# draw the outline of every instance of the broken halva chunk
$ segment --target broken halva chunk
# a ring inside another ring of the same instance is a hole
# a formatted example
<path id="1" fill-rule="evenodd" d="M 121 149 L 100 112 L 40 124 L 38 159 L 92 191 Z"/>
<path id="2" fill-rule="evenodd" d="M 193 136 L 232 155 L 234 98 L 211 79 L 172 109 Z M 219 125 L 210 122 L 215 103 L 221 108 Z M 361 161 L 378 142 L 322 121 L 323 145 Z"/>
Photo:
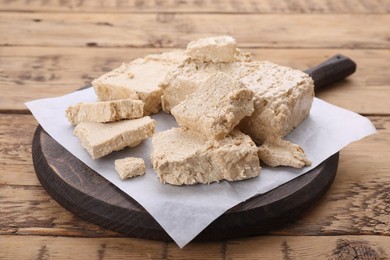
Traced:
<path id="1" fill-rule="evenodd" d="M 82 122 L 96 122 L 100 123 L 117 121 L 123 119 L 133 119 L 142 117 L 143 113 L 144 103 L 139 100 L 123 99 L 121 100 L 110 101 L 106 101 L 91 103 L 80 103 L 71 106 L 67 108 L 66 113 L 68 120 L 72 125 L 76 125 Z"/>
<path id="2" fill-rule="evenodd" d="M 282 138 L 305 119 L 309 113 L 314 96 L 314 87 L 313 82 L 310 76 L 301 71 L 281 66 L 265 61 L 262 62 L 256 61 L 250 62 L 242 62 L 203 64 L 193 62 L 189 62 L 185 65 L 173 71 L 167 78 L 163 86 L 163 110 L 168 112 L 203 85 L 210 76 L 218 72 L 222 72 L 236 78 L 243 83 L 243 85 L 254 92 L 254 108 L 255 110 L 251 116 L 244 119 L 240 124 L 240 129 L 251 136 L 257 143 L 261 144 L 268 137 L 278 136 Z"/>
<path id="3" fill-rule="evenodd" d="M 140 58 L 128 63 L 123 63 L 120 67 L 101 76 L 93 81 L 92 84 L 99 100 L 104 101 L 122 99 L 132 99 L 141 100 L 145 103 L 144 110 L 144 115 L 148 115 L 152 113 L 157 113 L 161 107 L 161 99 L 162 91 L 159 86 L 164 80 L 167 73 L 182 63 L 187 57 L 182 51 L 174 51 L 165 53 L 150 55 L 144 58 Z"/>
<path id="4" fill-rule="evenodd" d="M 146 171 L 145 161 L 141 158 L 129 157 L 126 158 L 120 159 L 115 160 L 115 168 L 122 180 L 135 177 L 138 176 L 144 175 Z"/>
<path id="5" fill-rule="evenodd" d="M 223 139 L 216 141 L 211 141 L 201 134 L 195 131 L 187 130 L 180 128 L 174 128 L 169 130 L 158 133 L 152 137 L 153 149 L 151 160 L 154 168 L 161 182 L 177 185 L 203 183 L 205 184 L 223 180 L 234 181 L 246 179 L 258 176 L 260 172 L 259 158 L 257 154 L 258 150 L 255 144 L 250 137 L 242 133 L 238 130 L 234 130 L 227 136 Z"/>
<path id="6" fill-rule="evenodd" d="M 307 165 L 311 165 L 311 163 L 306 157 L 302 148 L 299 146 L 288 141 L 278 138 L 273 140 L 271 139 L 266 140 L 259 148 L 259 156 L 263 162 L 272 167 L 281 166 L 290 166 L 296 168 L 301 168 Z"/>
<path id="7" fill-rule="evenodd" d="M 280 140 L 296 127 L 308 116 L 314 97 L 314 86 L 313 81 L 310 76 L 301 71 L 282 66 L 277 65 L 267 61 L 235 61 L 227 63 L 205 63 L 195 59 L 189 59 L 183 64 L 169 73 L 165 82 L 161 85 L 163 89 L 162 102 L 162 107 L 165 112 L 171 112 L 179 104 L 190 96 L 205 83 L 208 78 L 218 72 L 222 72 L 239 80 L 244 86 L 253 91 L 254 95 L 254 112 L 249 116 L 242 119 L 238 127 L 245 133 L 249 135 L 256 143 L 261 144 L 267 141 L 267 151 L 276 147 L 280 150 L 284 147 L 284 154 L 289 154 L 290 158 L 294 158 L 296 155 L 290 145 Z M 288 163 L 285 161 L 280 161 L 281 158 L 275 157 L 271 163 L 269 156 L 263 160 L 269 162 L 274 166 L 279 165 L 286 165 L 296 167 L 297 164 L 292 160 Z M 310 163 L 304 155 L 303 150 L 301 150 L 303 154 L 302 161 L 305 161 L 304 165 Z M 277 140 L 274 145 L 270 146 L 273 140 Z M 260 153 L 260 157 L 264 156 L 264 153 Z"/>
<path id="8" fill-rule="evenodd" d="M 199 131 L 209 139 L 220 139 L 224 137 L 236 127 L 241 119 L 252 114 L 254 110 L 252 97 L 253 97 L 252 91 L 244 87 L 242 83 L 224 73 L 216 73 L 209 78 L 206 82 L 185 100 L 173 108 L 171 112 L 180 126 L 188 128 L 192 130 Z"/>
<path id="9" fill-rule="evenodd" d="M 74 134 L 80 139 L 82 145 L 87 151 L 93 159 L 99 158 L 111 153 L 111 152 L 120 150 L 128 146 L 133 147 L 137 145 L 147 138 L 153 135 L 156 125 L 156 121 L 147 116 L 139 119 L 127 120 L 109 123 L 99 123 L 83 122 L 77 125 L 74 130 Z"/>
<path id="10" fill-rule="evenodd" d="M 230 36 L 218 36 L 216 37 L 212 37 L 204 38 L 194 41 L 190 42 L 187 46 L 186 52 L 190 58 L 194 60 L 198 60 L 204 62 L 231 62 L 235 60 L 235 56 L 237 53 L 237 47 L 236 42 L 234 38 Z"/>

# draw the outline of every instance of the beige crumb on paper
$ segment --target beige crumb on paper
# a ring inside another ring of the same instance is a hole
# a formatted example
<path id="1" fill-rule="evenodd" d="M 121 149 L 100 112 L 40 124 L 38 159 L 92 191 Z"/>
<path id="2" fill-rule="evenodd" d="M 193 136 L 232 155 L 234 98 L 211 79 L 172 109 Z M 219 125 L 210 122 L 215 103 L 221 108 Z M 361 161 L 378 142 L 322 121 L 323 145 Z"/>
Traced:
<path id="1" fill-rule="evenodd" d="M 274 138 L 265 141 L 259 148 L 259 156 L 262 161 L 269 166 L 273 167 L 282 166 L 290 166 L 296 168 L 300 168 L 311 165 L 311 161 L 306 158 L 304 151 L 299 145 L 290 142 L 279 138 Z"/>
<path id="2" fill-rule="evenodd" d="M 117 172 L 121 178 L 123 180 L 131 178 L 138 176 L 144 175 L 146 171 L 145 161 L 141 158 L 129 157 L 126 158 L 120 159 L 115 160 L 115 168 Z"/>

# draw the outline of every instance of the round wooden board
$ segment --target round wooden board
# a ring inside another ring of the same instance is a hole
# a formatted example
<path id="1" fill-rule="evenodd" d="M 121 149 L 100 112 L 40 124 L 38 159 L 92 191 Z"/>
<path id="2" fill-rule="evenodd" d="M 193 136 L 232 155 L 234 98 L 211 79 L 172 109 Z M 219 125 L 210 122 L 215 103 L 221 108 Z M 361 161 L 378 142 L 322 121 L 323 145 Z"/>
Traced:
<path id="1" fill-rule="evenodd" d="M 165 241 L 173 241 L 169 236 L 147 211 L 129 196 L 80 161 L 48 135 L 39 125 L 33 137 L 33 163 L 38 178 L 45 190 L 61 205 L 78 216 L 91 222 L 109 229 L 134 237 Z M 198 241 L 207 241 L 254 235 L 264 234 L 277 227 L 290 222 L 321 197 L 330 186 L 337 172 L 339 154 L 337 153 L 309 172 L 265 194 L 256 196 L 230 209 L 212 223 L 194 239 Z"/>

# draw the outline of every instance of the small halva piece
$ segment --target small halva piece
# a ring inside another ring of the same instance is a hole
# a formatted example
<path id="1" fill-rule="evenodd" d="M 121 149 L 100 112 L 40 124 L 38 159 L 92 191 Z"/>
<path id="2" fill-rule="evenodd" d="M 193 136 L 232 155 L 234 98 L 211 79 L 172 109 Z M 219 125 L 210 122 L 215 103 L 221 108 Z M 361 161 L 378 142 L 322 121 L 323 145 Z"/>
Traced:
<path id="1" fill-rule="evenodd" d="M 142 158 L 128 157 L 127 158 L 119 159 L 115 160 L 115 168 L 122 180 L 135 177 L 138 176 L 144 175 L 146 170 L 145 162 Z"/>
<path id="2" fill-rule="evenodd" d="M 177 122 L 181 127 L 185 127 L 200 132 L 210 139 L 220 139 L 224 137 L 236 127 L 241 119 L 252 114 L 254 110 L 253 105 L 253 92 L 243 86 L 241 82 L 223 73 L 216 73 L 207 80 L 204 85 L 191 94 L 188 98 L 172 109 L 171 113 L 175 118 Z"/>
<path id="3" fill-rule="evenodd" d="M 259 156 L 262 161 L 268 165 L 272 167 L 281 166 L 290 166 L 296 168 L 301 168 L 307 165 L 311 165 L 311 161 L 306 158 L 304 151 L 301 147 L 288 141 L 278 138 L 273 139 L 269 139 L 264 142 L 259 148 Z"/>
<path id="4" fill-rule="evenodd" d="M 99 158 L 111 153 L 111 152 L 120 150 L 128 146 L 132 147 L 136 146 L 145 139 L 153 135 L 156 125 L 156 121 L 147 116 L 142 118 L 130 120 L 125 120 L 109 123 L 99 123 L 83 122 L 77 125 L 74 130 L 74 134 L 79 137 L 82 145 L 87 151 L 93 159 Z"/>
<path id="5" fill-rule="evenodd" d="M 143 110 L 144 104 L 141 100 L 121 99 L 123 100 L 110 101 L 106 101 L 91 103 L 79 103 L 75 105 L 68 107 L 66 111 L 66 115 L 69 121 L 72 125 L 76 125 L 81 122 L 95 122 L 99 123 L 110 122 L 116 121 L 124 119 L 132 119 L 139 118 L 143 116 Z"/>
<path id="6" fill-rule="evenodd" d="M 152 137 L 153 150 L 151 160 L 154 168 L 161 182 L 176 185 L 190 185 L 198 183 L 206 184 L 222 180 L 235 181 L 246 179 L 258 176 L 260 172 L 260 167 L 257 147 L 250 137 L 242 133 L 238 130 L 234 130 L 226 137 L 220 140 L 209 140 L 201 134 L 197 132 L 180 128 L 172 128 L 172 129 L 158 133 Z"/>
<path id="7" fill-rule="evenodd" d="M 161 99 L 162 91 L 160 87 L 159 87 L 165 78 L 167 73 L 181 64 L 187 57 L 183 51 L 174 51 L 165 53 L 151 55 L 137 59 L 127 64 L 123 63 L 120 67 L 101 76 L 93 81 L 92 84 L 99 100 L 104 101 L 122 99 L 134 99 L 141 100 L 145 103 L 144 110 L 144 115 L 148 115 L 152 113 L 157 113 L 161 107 Z"/>
<path id="8" fill-rule="evenodd" d="M 234 38 L 230 36 L 219 36 L 213 37 L 204 38 L 194 41 L 190 42 L 187 46 L 186 52 L 190 58 L 194 60 L 198 60 L 204 62 L 230 62 L 234 61 L 237 51 L 237 47 L 236 42 Z"/>

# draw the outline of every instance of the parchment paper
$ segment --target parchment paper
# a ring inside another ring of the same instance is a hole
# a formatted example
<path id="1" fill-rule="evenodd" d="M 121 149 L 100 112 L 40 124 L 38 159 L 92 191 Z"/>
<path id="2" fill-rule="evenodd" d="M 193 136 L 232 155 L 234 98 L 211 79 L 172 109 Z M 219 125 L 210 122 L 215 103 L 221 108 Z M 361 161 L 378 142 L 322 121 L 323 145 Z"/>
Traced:
<path id="1" fill-rule="evenodd" d="M 295 169 L 284 167 L 273 168 L 263 167 L 260 176 L 249 180 L 231 183 L 224 181 L 207 185 L 182 186 L 178 187 L 160 183 L 150 163 L 151 145 L 151 139 L 145 140 L 137 148 L 128 148 L 97 160 L 92 160 L 88 153 L 83 149 L 78 139 L 73 134 L 73 128 L 65 117 L 65 111 L 68 106 L 80 102 L 97 101 L 92 87 L 60 97 L 37 100 L 25 103 L 43 128 L 54 139 L 91 168 L 125 192 L 141 204 L 157 221 L 180 247 L 184 246 L 219 216 L 235 205 L 255 195 L 267 192 L 293 179 L 315 167 L 348 144 L 376 132 L 375 128 L 369 120 L 357 114 L 327 103 L 315 98 L 309 117 L 296 129 L 285 138 L 303 147 L 313 165 L 302 169 Z M 145 159 L 147 170 L 144 176 L 122 181 L 114 170 L 114 160 L 128 156 L 141 157 Z M 157 122 L 156 133 L 177 126 L 173 117 L 163 112 L 152 116 Z"/>

